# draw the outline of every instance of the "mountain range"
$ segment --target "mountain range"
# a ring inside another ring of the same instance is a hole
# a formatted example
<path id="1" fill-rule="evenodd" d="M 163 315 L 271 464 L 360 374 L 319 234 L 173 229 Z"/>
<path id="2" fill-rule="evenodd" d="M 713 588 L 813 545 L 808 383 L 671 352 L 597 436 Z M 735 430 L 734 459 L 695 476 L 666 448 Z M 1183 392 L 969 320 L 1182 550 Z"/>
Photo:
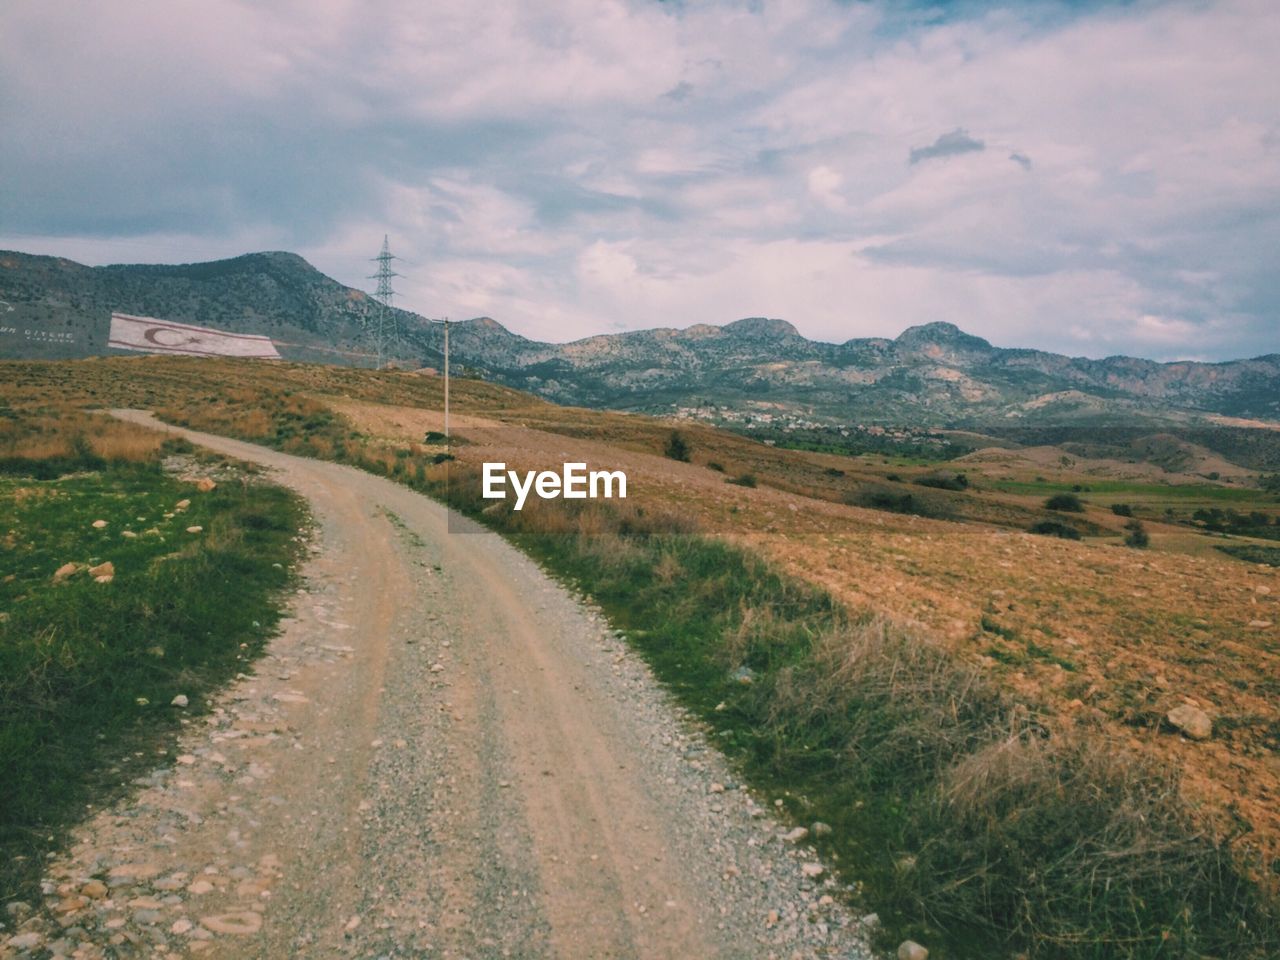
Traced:
<path id="1" fill-rule="evenodd" d="M 1037 350 L 999 348 L 944 321 L 911 327 L 895 338 L 857 338 L 839 344 L 808 340 L 785 320 L 762 318 L 600 335 L 564 344 L 534 341 L 513 333 L 491 318 L 481 317 L 451 325 L 451 360 L 465 371 L 564 403 L 713 419 L 832 424 L 853 422 L 963 426 L 983 423 L 1074 424 L 1188 419 L 1207 414 L 1280 421 L 1280 354 L 1219 363 L 1159 362 L 1129 357 L 1073 358 Z M 66 358 L 104 354 L 110 312 L 118 311 L 271 336 L 287 359 L 366 364 L 373 359 L 365 332 L 376 305 L 367 293 L 339 284 L 291 252 L 258 253 L 204 264 L 86 266 L 60 258 L 0 251 L 0 357 Z M 440 366 L 443 332 L 411 311 L 394 310 L 403 339 L 395 352 L 406 366 Z"/>

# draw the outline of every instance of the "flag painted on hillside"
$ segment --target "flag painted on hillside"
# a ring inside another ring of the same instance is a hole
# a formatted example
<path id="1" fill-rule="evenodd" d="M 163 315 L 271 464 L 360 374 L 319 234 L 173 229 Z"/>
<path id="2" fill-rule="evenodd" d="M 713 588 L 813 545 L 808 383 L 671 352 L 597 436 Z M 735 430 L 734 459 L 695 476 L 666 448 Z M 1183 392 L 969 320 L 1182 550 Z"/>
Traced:
<path id="1" fill-rule="evenodd" d="M 262 359 L 282 359 L 270 338 L 266 336 L 233 333 L 159 319 L 112 313 L 108 346 L 112 348 L 159 354 L 177 354 L 197 356 L 219 356 Z"/>

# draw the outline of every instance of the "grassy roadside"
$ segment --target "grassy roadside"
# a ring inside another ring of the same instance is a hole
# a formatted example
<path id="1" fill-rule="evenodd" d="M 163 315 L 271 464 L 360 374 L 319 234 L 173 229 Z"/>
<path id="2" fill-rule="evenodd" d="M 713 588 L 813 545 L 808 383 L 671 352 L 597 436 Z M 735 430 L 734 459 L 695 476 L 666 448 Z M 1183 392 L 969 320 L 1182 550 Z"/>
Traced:
<path id="1" fill-rule="evenodd" d="M 0 902 L 29 895 L 49 852 L 90 803 L 99 804 L 127 786 L 132 776 L 166 754 L 183 718 L 201 710 L 206 696 L 250 661 L 273 631 L 279 615 L 279 597 L 299 553 L 298 529 L 306 521 L 302 502 L 283 489 L 256 481 L 221 483 L 211 492 L 162 472 L 158 434 L 117 430 L 94 419 L 87 425 L 101 435 L 59 431 L 55 415 L 35 430 L 28 421 L 0 464 L 0 610 L 0 813 Z M 186 709 L 169 705 L 179 694 L 189 699 Z M 67 415 L 63 427 L 85 426 L 76 416 Z M 129 435 L 130 444 L 110 442 Z"/>
<path id="2" fill-rule="evenodd" d="M 540 502 L 517 514 L 479 499 L 476 478 L 464 472 L 428 471 L 426 489 L 505 534 L 599 604 L 758 789 L 780 801 L 797 824 L 832 827 L 816 844 L 862 886 L 863 901 L 884 920 L 885 947 L 908 935 L 928 944 L 934 957 L 1007 956 L 1069 958 L 1270 957 L 1280 945 L 1280 920 L 1229 851 L 1183 799 L 1172 771 L 1108 740 L 1101 729 L 1058 731 L 925 637 L 877 619 L 852 619 L 822 590 L 778 574 L 746 551 L 690 532 L 677 515 L 645 515 L 633 509 Z"/>

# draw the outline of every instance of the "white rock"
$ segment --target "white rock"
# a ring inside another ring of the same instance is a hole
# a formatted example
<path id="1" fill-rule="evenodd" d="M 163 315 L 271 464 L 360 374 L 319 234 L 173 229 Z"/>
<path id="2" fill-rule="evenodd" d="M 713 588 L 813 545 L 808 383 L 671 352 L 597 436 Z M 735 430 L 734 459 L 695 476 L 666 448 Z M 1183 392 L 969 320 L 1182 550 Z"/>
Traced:
<path id="1" fill-rule="evenodd" d="M 200 918 L 200 925 L 213 933 L 221 934 L 248 935 L 256 933 L 260 930 L 262 923 L 262 918 L 260 914 L 250 911 L 238 911 Z"/>
<path id="2" fill-rule="evenodd" d="M 901 943 L 897 951 L 897 956 L 898 960 L 927 960 L 929 952 L 925 947 L 911 940 L 906 940 Z"/>
<path id="3" fill-rule="evenodd" d="M 108 524 L 108 522 L 101 519 L 99 519 L 92 522 L 91 526 L 96 529 L 101 529 L 105 528 Z"/>
<path id="4" fill-rule="evenodd" d="M 793 843 L 798 843 L 804 841 L 809 835 L 809 830 L 801 825 L 783 835 L 783 839 Z"/>
<path id="5" fill-rule="evenodd" d="M 801 866 L 802 875 L 808 878 L 816 878 L 822 876 L 825 872 L 825 868 L 822 864 L 816 863 L 807 863 Z"/>
<path id="6" fill-rule="evenodd" d="M 1169 723 L 1192 739 L 1201 740 L 1208 739 L 1212 734 L 1212 719 L 1202 710 L 1187 703 L 1168 711 L 1167 718 Z"/>
<path id="7" fill-rule="evenodd" d="M 178 694 L 171 700 L 171 705 L 177 707 L 184 708 L 189 705 L 189 700 L 187 696 L 183 694 Z"/>
<path id="8" fill-rule="evenodd" d="M 198 525 L 193 526 L 186 527 L 186 532 L 192 534 L 198 534 L 203 531 L 203 527 Z"/>
<path id="9" fill-rule="evenodd" d="M 76 573 L 81 569 L 81 565 L 74 562 L 68 562 L 59 567 L 54 573 L 53 578 L 54 582 L 59 582 Z"/>

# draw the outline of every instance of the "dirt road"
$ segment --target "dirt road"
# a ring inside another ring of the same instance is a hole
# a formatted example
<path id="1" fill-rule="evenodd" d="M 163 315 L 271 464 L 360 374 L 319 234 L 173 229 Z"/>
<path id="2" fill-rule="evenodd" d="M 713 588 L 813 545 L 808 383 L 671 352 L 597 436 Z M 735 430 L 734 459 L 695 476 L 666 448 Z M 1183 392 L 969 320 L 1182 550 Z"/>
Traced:
<path id="1" fill-rule="evenodd" d="M 47 886 L 52 910 L 41 948 L 87 956 L 187 954 L 238 957 L 790 958 L 867 956 L 858 922 L 828 896 L 835 886 L 730 774 L 604 621 L 494 534 L 452 532 L 445 508 L 405 488 L 348 467 L 298 458 L 223 438 L 181 431 L 198 445 L 273 468 L 274 478 L 307 496 L 317 522 L 316 547 L 286 627 L 256 666 L 223 695 L 211 716 L 189 725 L 176 764 L 158 768 L 132 799 L 87 820 L 68 856 L 51 865 Z M 155 423 L 146 413 L 120 412 L 134 422 Z"/>

